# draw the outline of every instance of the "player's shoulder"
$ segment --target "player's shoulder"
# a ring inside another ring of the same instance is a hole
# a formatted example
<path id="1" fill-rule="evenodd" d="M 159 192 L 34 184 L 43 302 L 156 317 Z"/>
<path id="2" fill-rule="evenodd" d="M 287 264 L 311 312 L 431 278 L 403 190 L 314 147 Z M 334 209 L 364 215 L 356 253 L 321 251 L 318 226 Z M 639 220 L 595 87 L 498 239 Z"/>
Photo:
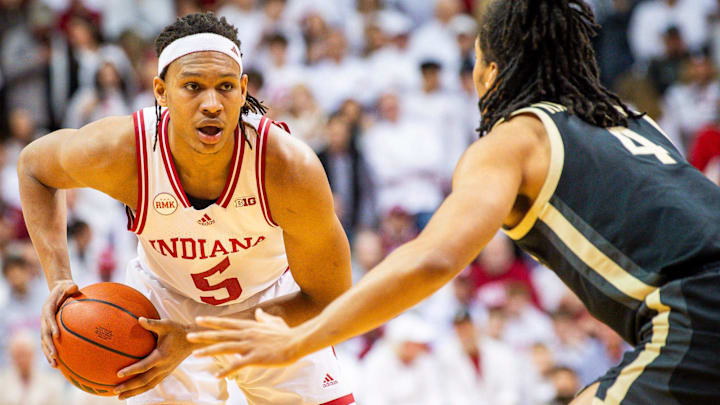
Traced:
<path id="1" fill-rule="evenodd" d="M 285 185 L 291 185 L 295 183 L 302 183 L 304 178 L 323 169 L 317 156 L 311 148 L 303 141 L 289 134 L 284 128 L 279 125 L 272 124 L 269 128 L 266 147 L 266 170 L 268 181 L 271 177 L 275 181 L 280 181 Z"/>

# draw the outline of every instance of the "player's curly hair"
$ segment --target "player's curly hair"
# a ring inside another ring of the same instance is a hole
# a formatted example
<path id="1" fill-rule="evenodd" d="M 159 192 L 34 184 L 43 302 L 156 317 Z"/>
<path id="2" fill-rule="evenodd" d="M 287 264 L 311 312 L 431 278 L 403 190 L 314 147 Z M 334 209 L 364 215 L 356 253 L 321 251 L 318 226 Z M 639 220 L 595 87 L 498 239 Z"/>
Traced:
<path id="1" fill-rule="evenodd" d="M 479 102 L 479 107 L 483 116 L 478 130 L 481 136 L 488 132 L 497 121 L 508 118 L 514 111 L 540 101 L 551 101 L 565 106 L 570 113 L 593 125 L 601 127 L 628 126 L 628 117 L 637 118 L 643 115 L 630 110 L 618 97 L 602 85 L 599 80 L 599 71 L 591 41 L 599 27 L 591 10 L 584 0 L 491 0 L 484 10 L 480 20 L 479 43 L 485 63 L 495 62 L 500 70 L 497 78 Z"/>
<path id="2" fill-rule="evenodd" d="M 207 12 L 205 13 L 196 13 L 190 14 L 177 18 L 175 22 L 165 27 L 155 40 L 155 48 L 158 56 L 171 43 L 176 40 L 187 36 L 202 33 L 212 33 L 220 35 L 229 39 L 235 43 L 241 51 L 241 41 L 237 38 L 238 30 L 223 17 L 218 19 L 213 12 Z M 248 92 L 246 98 L 245 105 L 241 108 L 240 125 L 241 129 L 243 128 L 242 123 L 242 116 L 251 112 L 259 114 L 265 114 L 267 109 L 263 104 Z M 157 141 L 157 135 L 160 122 L 160 107 L 156 104 L 157 122 L 155 144 Z M 160 73 L 160 78 L 164 79 L 167 72 L 167 67 Z"/>

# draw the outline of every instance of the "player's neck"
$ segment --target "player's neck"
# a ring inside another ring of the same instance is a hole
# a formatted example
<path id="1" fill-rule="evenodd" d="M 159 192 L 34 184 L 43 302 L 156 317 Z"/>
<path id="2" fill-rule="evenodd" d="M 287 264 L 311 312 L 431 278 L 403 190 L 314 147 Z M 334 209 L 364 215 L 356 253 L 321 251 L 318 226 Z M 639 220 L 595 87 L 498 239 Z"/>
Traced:
<path id="1" fill-rule="evenodd" d="M 221 149 L 215 153 L 201 153 L 193 149 L 191 145 L 179 136 L 175 136 L 171 124 L 168 132 L 170 150 L 180 181 L 186 194 L 199 198 L 213 199 L 220 195 L 224 187 L 233 156 L 235 138 L 229 139 Z"/>

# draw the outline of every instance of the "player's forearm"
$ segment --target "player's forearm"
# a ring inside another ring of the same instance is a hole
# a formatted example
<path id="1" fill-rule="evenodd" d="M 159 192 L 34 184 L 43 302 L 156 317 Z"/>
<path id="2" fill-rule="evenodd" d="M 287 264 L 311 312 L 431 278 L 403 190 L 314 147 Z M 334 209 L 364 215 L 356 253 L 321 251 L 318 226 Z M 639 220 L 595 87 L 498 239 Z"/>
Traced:
<path id="1" fill-rule="evenodd" d="M 311 353 L 324 347 L 338 343 L 376 328 L 416 304 L 436 291 L 451 279 L 463 268 L 464 264 L 451 260 L 447 260 L 434 252 L 432 246 L 423 246 L 423 242 L 417 240 L 397 249 L 380 264 L 366 275 L 360 282 L 327 306 L 319 316 L 297 327 L 300 340 L 298 344 L 304 354 Z"/>
<path id="2" fill-rule="evenodd" d="M 72 279 L 69 262 L 66 229 L 67 225 L 65 196 L 63 191 L 45 186 L 32 175 L 32 163 L 27 161 L 33 157 L 23 152 L 18 165 L 19 188 L 24 219 L 30 236 L 41 263 L 46 276 L 46 280 L 50 289 L 58 281 Z"/>

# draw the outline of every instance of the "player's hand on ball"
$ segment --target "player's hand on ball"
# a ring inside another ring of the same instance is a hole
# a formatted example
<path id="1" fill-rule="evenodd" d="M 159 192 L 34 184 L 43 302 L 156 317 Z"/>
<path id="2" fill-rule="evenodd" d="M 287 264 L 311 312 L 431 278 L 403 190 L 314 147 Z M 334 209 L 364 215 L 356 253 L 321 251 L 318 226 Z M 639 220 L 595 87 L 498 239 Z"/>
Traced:
<path id="1" fill-rule="evenodd" d="M 56 315 L 58 309 L 67 298 L 79 292 L 77 285 L 71 280 L 62 280 L 55 283 L 51 289 L 49 296 L 45 302 L 42 309 L 41 328 L 41 338 L 42 348 L 48 362 L 53 367 L 57 367 L 57 362 L 56 360 L 57 352 L 53 342 L 53 337 L 59 337 L 59 329 L 57 324 Z"/>
<path id="2" fill-rule="evenodd" d="M 225 368 L 215 375 L 219 378 L 224 378 L 244 367 L 253 365 L 272 366 L 284 366 L 293 363 L 301 357 L 295 337 L 295 329 L 290 328 L 282 318 L 265 313 L 261 309 L 257 309 L 255 313 L 256 321 L 248 320 L 238 320 L 214 317 L 198 317 L 196 321 L 198 326 L 214 329 L 188 334 L 188 341 L 208 346 L 192 353 L 197 356 L 210 356 L 228 354 L 237 354 L 242 355 Z"/>
<path id="3" fill-rule="evenodd" d="M 119 371 L 118 376 L 123 377 L 132 375 L 136 376 L 115 387 L 115 393 L 119 395 L 118 398 L 122 400 L 138 395 L 153 388 L 174 370 L 186 357 L 190 355 L 195 347 L 186 338 L 188 327 L 167 319 L 158 320 L 141 317 L 138 321 L 142 327 L 154 333 L 158 336 L 157 346 L 147 357 Z"/>

